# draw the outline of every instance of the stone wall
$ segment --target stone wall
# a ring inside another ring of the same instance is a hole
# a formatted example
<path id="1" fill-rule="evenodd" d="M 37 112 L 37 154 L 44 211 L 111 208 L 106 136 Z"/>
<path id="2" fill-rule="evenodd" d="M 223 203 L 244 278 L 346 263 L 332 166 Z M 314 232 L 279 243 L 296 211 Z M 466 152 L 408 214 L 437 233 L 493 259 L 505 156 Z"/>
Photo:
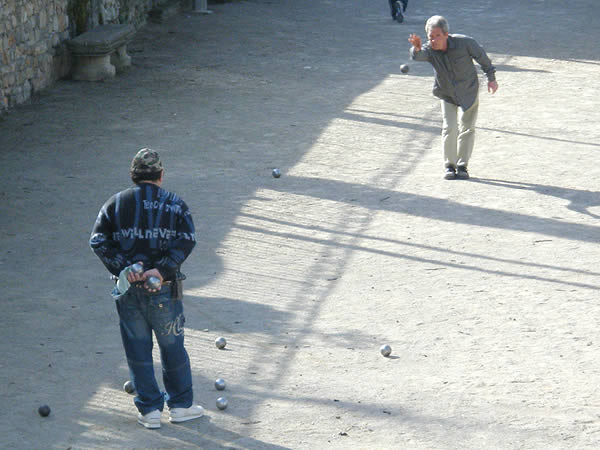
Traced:
<path id="1" fill-rule="evenodd" d="M 139 28 L 146 23 L 148 11 L 169 2 L 168 0 L 0 0 L 0 113 L 28 100 L 32 94 L 50 85 L 57 80 L 68 75 L 71 67 L 71 59 L 64 42 L 99 24 L 118 23 L 130 23 Z"/>
<path id="2" fill-rule="evenodd" d="M 67 10 L 67 0 L 0 0 L 0 111 L 4 110 L 29 99 L 32 93 L 44 88 L 61 75 L 61 67 L 65 53 L 61 49 L 61 42 L 69 38 Z"/>

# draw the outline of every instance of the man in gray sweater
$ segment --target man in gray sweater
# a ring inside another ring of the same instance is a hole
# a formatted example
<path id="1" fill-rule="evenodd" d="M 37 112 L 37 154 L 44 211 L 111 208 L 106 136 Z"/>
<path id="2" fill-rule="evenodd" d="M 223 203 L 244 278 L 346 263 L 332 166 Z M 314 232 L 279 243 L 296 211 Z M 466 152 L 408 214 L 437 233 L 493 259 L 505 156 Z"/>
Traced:
<path id="1" fill-rule="evenodd" d="M 450 34 L 447 20 L 441 16 L 432 16 L 427 21 L 425 26 L 428 42 L 422 46 L 421 37 L 412 33 L 408 39 L 411 44 L 410 55 L 412 60 L 432 63 L 435 73 L 433 94 L 440 99 L 443 117 L 442 138 L 445 170 L 444 179 L 469 179 L 468 165 L 474 145 L 475 127 L 479 103 L 478 99 L 479 81 L 473 59 L 480 65 L 488 80 L 488 92 L 495 93 L 498 87 L 495 77 L 495 68 L 485 51 L 473 38 L 458 34 Z"/>

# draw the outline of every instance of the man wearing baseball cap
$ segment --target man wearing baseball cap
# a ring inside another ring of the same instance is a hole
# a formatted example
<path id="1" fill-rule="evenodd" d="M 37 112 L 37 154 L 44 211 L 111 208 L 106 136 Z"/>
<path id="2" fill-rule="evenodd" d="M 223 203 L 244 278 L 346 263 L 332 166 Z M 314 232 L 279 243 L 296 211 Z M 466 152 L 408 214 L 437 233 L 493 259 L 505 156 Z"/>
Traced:
<path id="1" fill-rule="evenodd" d="M 132 159 L 130 174 L 134 186 L 115 194 L 102 206 L 91 233 L 90 246 L 116 280 L 120 278 L 112 292 L 120 319 L 120 330 L 131 378 L 136 390 L 135 404 L 138 410 L 138 422 L 146 428 L 160 428 L 162 411 L 166 400 L 171 422 L 181 422 L 202 417 L 203 407 L 193 404 L 192 376 L 189 358 L 184 346 L 184 321 L 182 298 L 182 276 L 180 267 L 195 246 L 195 231 L 192 217 L 185 202 L 175 194 L 161 188 L 164 172 L 158 152 L 144 147 Z M 152 355 L 153 333 L 156 337 L 161 355 L 163 382 L 166 392 L 160 392 L 154 373 Z M 153 287 L 148 281 L 153 276 L 161 282 Z M 134 264 L 142 265 L 143 269 L 140 273 L 131 269 Z"/>

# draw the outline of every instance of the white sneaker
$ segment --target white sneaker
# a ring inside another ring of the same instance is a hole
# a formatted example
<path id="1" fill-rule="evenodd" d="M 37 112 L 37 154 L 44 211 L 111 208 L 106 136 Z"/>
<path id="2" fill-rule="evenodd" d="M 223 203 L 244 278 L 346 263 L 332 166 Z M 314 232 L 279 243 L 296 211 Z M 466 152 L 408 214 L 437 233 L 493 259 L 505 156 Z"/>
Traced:
<path id="1" fill-rule="evenodd" d="M 170 408 L 170 422 L 176 423 L 183 422 L 201 417 L 202 417 L 204 412 L 203 408 L 199 405 L 193 405 L 188 408 Z"/>
<path id="2" fill-rule="evenodd" d="M 161 418 L 161 411 L 157 410 L 154 410 L 144 415 L 138 412 L 138 423 L 149 429 L 155 429 L 160 428 L 161 424 L 160 420 Z"/>

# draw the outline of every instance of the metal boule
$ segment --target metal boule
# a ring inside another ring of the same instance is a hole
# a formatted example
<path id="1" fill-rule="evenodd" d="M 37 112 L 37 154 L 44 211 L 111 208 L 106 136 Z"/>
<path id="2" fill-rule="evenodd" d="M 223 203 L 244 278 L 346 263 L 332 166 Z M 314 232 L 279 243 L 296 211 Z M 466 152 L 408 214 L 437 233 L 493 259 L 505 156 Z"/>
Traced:
<path id="1" fill-rule="evenodd" d="M 223 337 L 218 337 L 215 341 L 215 346 L 219 349 L 223 349 L 226 347 L 227 343 L 226 339 Z"/>
<path id="2" fill-rule="evenodd" d="M 135 391 L 135 387 L 132 381 L 130 380 L 129 380 L 124 383 L 123 388 L 124 391 L 129 394 L 133 394 Z"/>
<path id="3" fill-rule="evenodd" d="M 219 397 L 216 401 L 216 405 L 219 410 L 223 410 L 228 407 L 228 402 L 226 398 L 224 397 Z"/>
<path id="4" fill-rule="evenodd" d="M 225 380 L 221 378 L 219 378 L 215 380 L 214 385 L 217 390 L 224 390 L 226 386 Z"/>
<path id="5" fill-rule="evenodd" d="M 50 414 L 51 410 L 49 406 L 44 404 L 39 407 L 38 410 L 39 415 L 43 417 L 47 417 Z"/>
<path id="6" fill-rule="evenodd" d="M 382 346 L 381 345 L 380 350 L 381 354 L 385 357 L 387 357 L 392 353 L 392 349 L 390 345 L 386 344 Z"/>
<path id="7" fill-rule="evenodd" d="M 154 290 L 160 289 L 162 283 L 158 277 L 151 276 L 146 280 L 146 285 L 149 289 Z"/>

